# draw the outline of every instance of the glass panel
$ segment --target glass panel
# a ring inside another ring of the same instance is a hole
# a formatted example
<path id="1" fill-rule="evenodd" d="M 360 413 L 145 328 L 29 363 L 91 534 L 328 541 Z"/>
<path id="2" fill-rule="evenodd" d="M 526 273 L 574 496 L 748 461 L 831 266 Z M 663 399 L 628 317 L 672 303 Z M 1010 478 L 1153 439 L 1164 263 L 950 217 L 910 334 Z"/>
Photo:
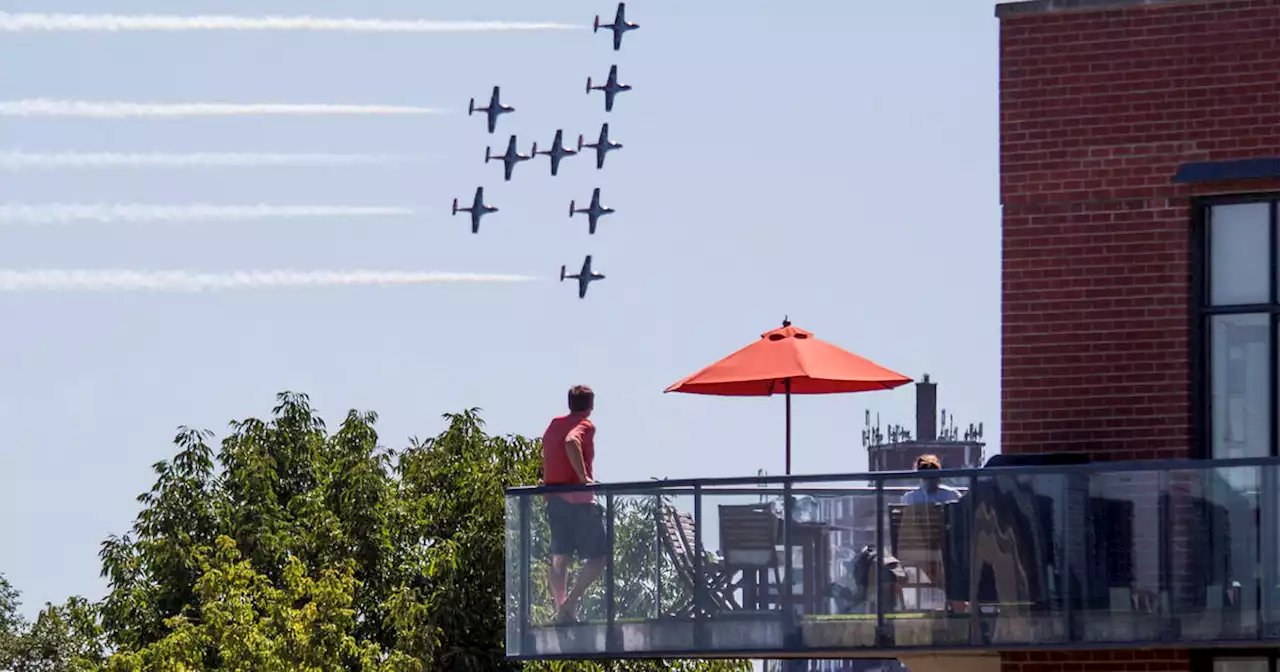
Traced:
<path id="1" fill-rule="evenodd" d="M 523 565 L 520 547 L 521 536 L 519 511 L 520 503 L 527 496 L 507 496 L 505 504 L 506 527 L 505 532 L 506 650 L 509 654 L 521 654 L 520 630 L 520 590 L 525 578 L 522 572 Z"/>
<path id="2" fill-rule="evenodd" d="M 877 494 L 873 482 L 859 480 L 797 485 L 793 491 L 795 501 L 791 529 L 791 541 L 796 551 L 794 561 L 803 574 L 799 603 L 801 638 L 807 648 L 868 649 L 884 644 L 877 640 L 876 565 L 879 560 L 881 580 L 894 580 L 898 565 L 877 553 Z"/>
<path id="3" fill-rule="evenodd" d="M 793 568 L 789 598 L 784 597 L 786 559 L 783 544 L 783 490 L 778 484 L 766 483 L 764 487 L 743 486 L 701 489 L 700 517 L 696 532 L 704 551 L 701 567 L 707 587 L 699 606 L 709 621 L 699 635 L 708 650 L 741 650 L 758 646 L 772 650 L 783 649 L 785 640 L 782 605 L 788 598 L 794 606 L 802 600 L 804 574 L 802 565 L 792 554 Z M 806 515 L 797 506 L 794 515 Z"/>
<path id="4" fill-rule="evenodd" d="M 1209 223 L 1209 248 L 1210 301 L 1214 305 L 1233 305 L 1266 303 L 1270 301 L 1270 205 L 1265 202 L 1213 206 L 1210 210 Z"/>
<path id="5" fill-rule="evenodd" d="M 1258 637 L 1260 579 L 1259 574 L 1260 471 L 1257 466 L 1173 471 L 1164 475 L 1162 504 L 1163 548 L 1169 559 L 1166 563 L 1172 616 L 1181 641 L 1211 641 L 1252 640 Z"/>
<path id="6" fill-rule="evenodd" d="M 613 593 L 617 648 L 623 651 L 639 652 L 688 650 L 695 646 L 693 635 L 694 578 L 692 533 L 696 530 L 692 489 L 650 490 L 633 493 L 616 493 L 613 497 Z"/>
<path id="7" fill-rule="evenodd" d="M 909 478 L 888 479 L 884 482 L 885 516 L 881 521 L 887 552 L 900 567 L 900 574 L 894 581 L 886 580 L 879 594 L 880 605 L 885 614 L 888 642 L 898 646 L 953 647 L 970 645 L 973 635 L 969 616 L 968 561 L 970 508 L 968 499 L 962 499 L 964 491 L 933 479 Z"/>
<path id="8" fill-rule="evenodd" d="M 1214 662 L 1213 672 L 1269 672 L 1269 666 L 1268 659 L 1264 657 L 1258 658 L 1216 658 Z"/>
<path id="9" fill-rule="evenodd" d="M 1087 642 L 1111 642 L 1160 641 L 1162 630 L 1160 600 L 1162 552 L 1162 527 L 1161 504 L 1162 472 L 1130 471 L 1124 472 L 1089 474 L 1088 497 L 1085 507 L 1085 571 L 1079 588 L 1081 611 L 1074 621 L 1080 629 L 1080 640 Z"/>
<path id="10" fill-rule="evenodd" d="M 1211 347 L 1213 457 L 1220 459 L 1266 456 L 1270 454 L 1272 414 L 1270 400 L 1270 316 L 1265 314 L 1212 316 L 1209 330 Z"/>

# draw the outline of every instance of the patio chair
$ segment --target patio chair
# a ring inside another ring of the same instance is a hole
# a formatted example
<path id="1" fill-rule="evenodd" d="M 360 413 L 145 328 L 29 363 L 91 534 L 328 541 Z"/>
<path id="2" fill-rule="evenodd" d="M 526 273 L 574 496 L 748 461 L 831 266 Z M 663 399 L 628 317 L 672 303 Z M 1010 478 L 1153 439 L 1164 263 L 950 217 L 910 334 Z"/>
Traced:
<path id="1" fill-rule="evenodd" d="M 687 592 L 672 605 L 670 615 L 677 617 L 708 616 L 714 612 L 731 610 L 739 608 L 727 594 L 723 561 L 713 553 L 704 552 L 700 582 L 696 563 L 697 535 L 694 519 L 690 514 L 678 511 L 674 506 L 662 503 L 659 519 L 659 534 L 664 549 Z M 696 598 L 700 583 L 708 598 L 709 605 L 699 612 Z"/>

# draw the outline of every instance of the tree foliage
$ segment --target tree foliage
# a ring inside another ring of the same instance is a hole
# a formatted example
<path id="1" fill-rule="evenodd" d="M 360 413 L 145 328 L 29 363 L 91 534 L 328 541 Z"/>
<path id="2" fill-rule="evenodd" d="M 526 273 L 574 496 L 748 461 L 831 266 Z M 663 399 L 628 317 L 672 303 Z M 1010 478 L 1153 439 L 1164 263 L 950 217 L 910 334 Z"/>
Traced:
<path id="1" fill-rule="evenodd" d="M 445 415 L 445 431 L 397 452 L 379 448 L 375 414 L 350 411 L 335 431 L 329 431 L 304 394 L 281 393 L 271 418 L 236 421 L 215 450 L 210 432 L 179 428 L 174 458 L 154 465 L 156 484 L 137 499 L 143 507 L 129 533 L 108 538 L 99 552 L 110 593 L 98 605 L 75 599 L 60 607 L 48 607 L 30 627 L 17 616 L 15 592 L 0 578 L 0 669 L 128 672 L 218 670 L 403 672 L 533 670 L 541 672 L 704 672 L 750 669 L 749 663 L 664 661 L 512 663 L 506 660 L 506 506 L 503 488 L 538 481 L 540 442 L 522 436 L 489 436 L 476 409 Z M 616 571 L 635 574 L 619 604 L 644 613 L 656 608 L 644 578 L 644 507 L 622 510 L 619 541 L 635 536 L 636 558 L 623 551 Z"/>

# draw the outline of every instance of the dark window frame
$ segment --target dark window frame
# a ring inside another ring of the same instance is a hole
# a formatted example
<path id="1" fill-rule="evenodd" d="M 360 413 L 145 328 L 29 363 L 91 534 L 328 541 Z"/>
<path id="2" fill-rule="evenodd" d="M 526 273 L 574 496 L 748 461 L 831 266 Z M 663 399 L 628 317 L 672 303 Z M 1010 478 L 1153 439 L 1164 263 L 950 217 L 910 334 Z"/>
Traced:
<path id="1" fill-rule="evenodd" d="M 1280 215 L 1280 192 L 1271 191 L 1251 193 L 1200 197 L 1192 199 L 1191 256 L 1191 313 L 1192 323 L 1190 332 L 1191 365 L 1193 458 L 1208 459 L 1213 458 L 1212 397 L 1212 347 L 1210 325 L 1214 316 L 1264 313 L 1270 315 L 1270 400 L 1269 404 L 1273 409 L 1270 431 L 1270 456 L 1280 455 L 1280 414 L 1274 411 L 1280 404 L 1280 377 L 1276 374 L 1280 365 L 1280 254 L 1277 250 L 1278 239 L 1277 226 Z M 1210 304 L 1211 254 L 1209 214 L 1212 207 L 1248 203 L 1269 203 L 1270 301 L 1266 303 L 1223 306 L 1214 306 Z"/>

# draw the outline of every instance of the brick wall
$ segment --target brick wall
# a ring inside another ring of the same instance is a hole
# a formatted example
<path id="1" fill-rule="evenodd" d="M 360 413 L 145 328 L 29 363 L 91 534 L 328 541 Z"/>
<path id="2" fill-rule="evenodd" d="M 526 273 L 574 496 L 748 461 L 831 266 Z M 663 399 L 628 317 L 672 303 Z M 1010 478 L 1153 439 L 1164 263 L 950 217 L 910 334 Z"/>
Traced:
<path id="1" fill-rule="evenodd" d="M 1008 452 L 1087 451 L 1102 459 L 1178 458 L 1191 456 L 1189 188 L 1170 183 L 1177 165 L 1185 161 L 1280 156 L 1280 0 L 1204 0 L 1097 9 L 1007 14 L 1000 20 L 1001 196 L 1003 206 L 1002 371 L 1002 450 Z M 1198 186 L 1200 192 L 1226 193 L 1259 189 L 1259 184 Z"/>
<path id="2" fill-rule="evenodd" d="M 1002 654 L 1002 672 L 1101 672 L 1108 671 L 1143 672 L 1185 672 L 1188 668 L 1188 657 L 1186 651 L 1170 650 L 1129 650 L 1076 651 L 1072 652 L 1056 651 L 1006 652 Z"/>

